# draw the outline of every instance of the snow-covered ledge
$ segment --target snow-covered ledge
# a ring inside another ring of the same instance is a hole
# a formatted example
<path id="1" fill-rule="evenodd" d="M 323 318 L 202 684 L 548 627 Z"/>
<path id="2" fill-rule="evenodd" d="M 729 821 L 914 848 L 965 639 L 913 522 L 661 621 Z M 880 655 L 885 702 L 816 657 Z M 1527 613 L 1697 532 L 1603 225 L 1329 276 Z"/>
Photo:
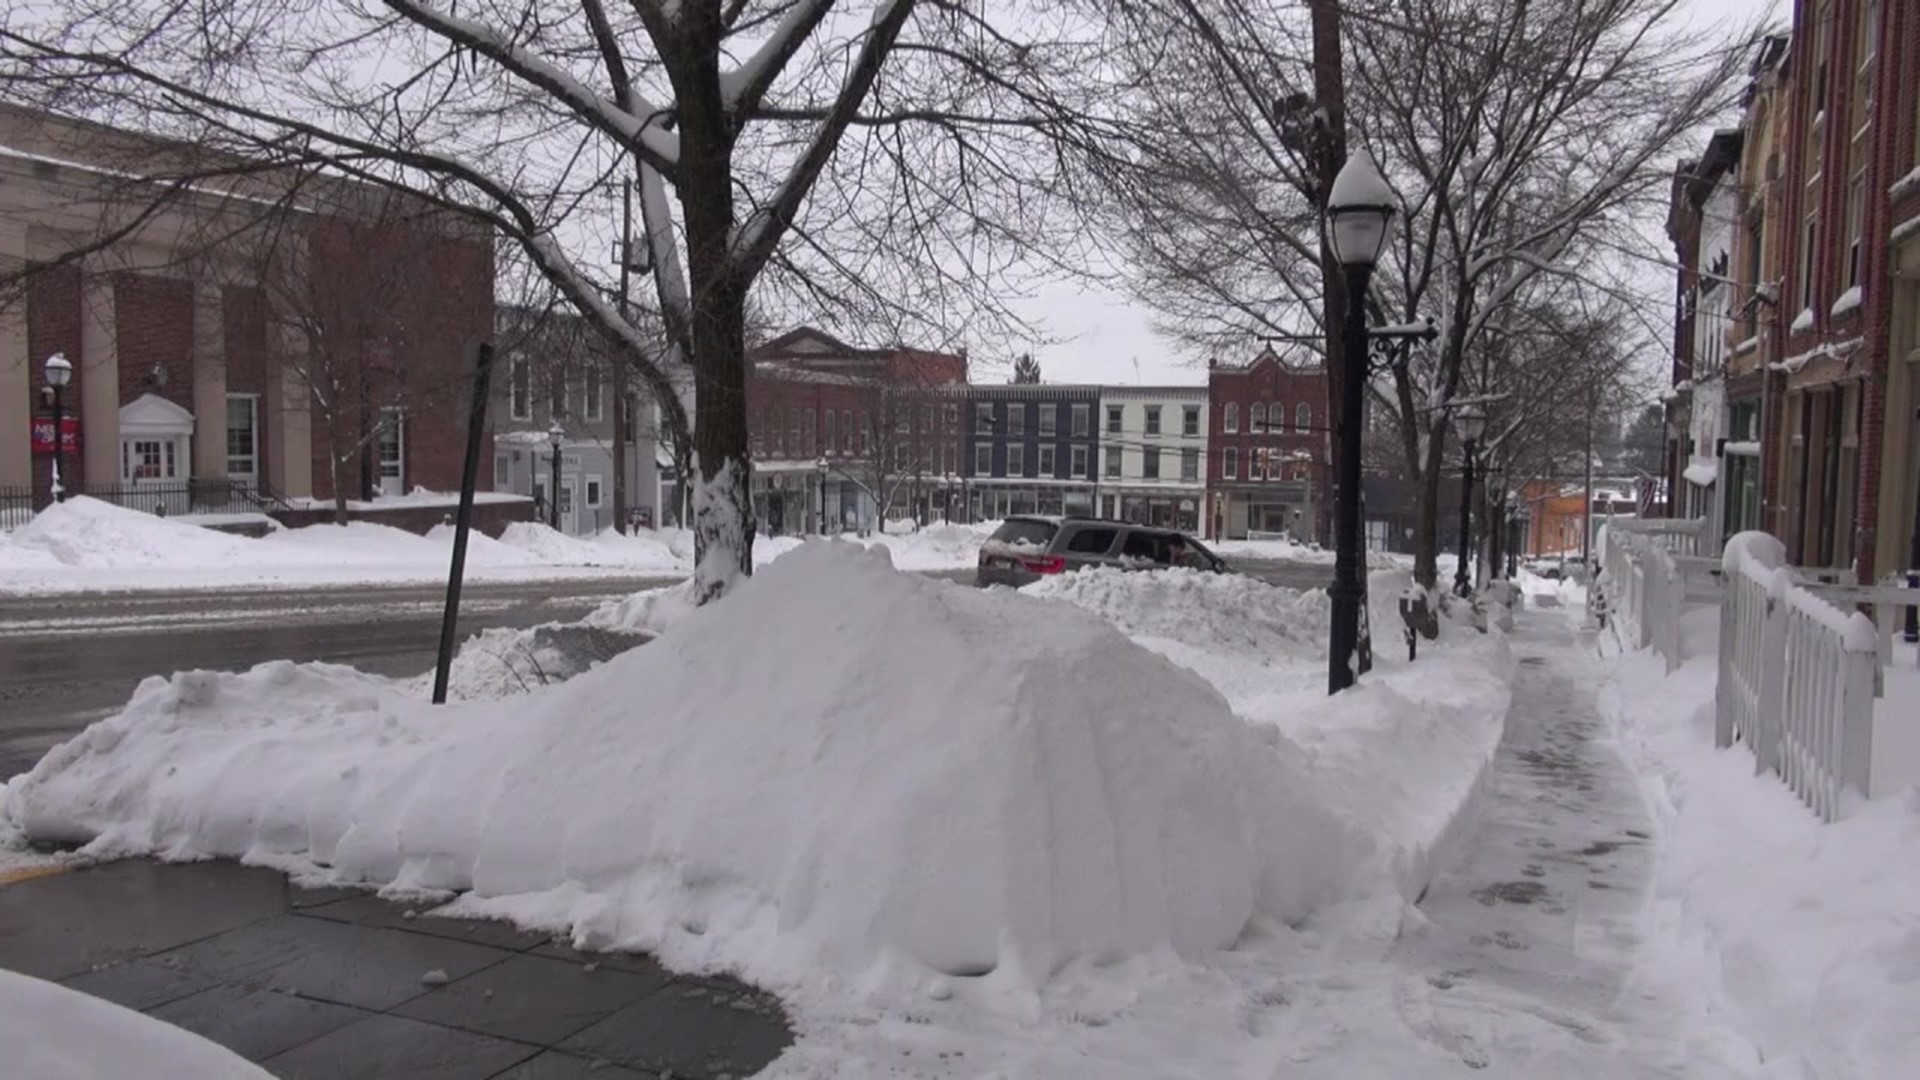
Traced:
<path id="1" fill-rule="evenodd" d="M 1747 338 L 1734 345 L 1732 351 L 1734 356 L 1739 356 L 1751 351 L 1758 346 L 1760 338 L 1756 335 Z"/>
<path id="2" fill-rule="evenodd" d="M 1897 199 L 1920 189 L 1920 168 L 1916 168 L 1892 184 L 1889 190 L 1890 198 Z"/>
<path id="3" fill-rule="evenodd" d="M 1834 318 L 1838 318 L 1857 310 L 1863 305 L 1863 290 L 1861 286 L 1855 285 L 1844 292 L 1836 300 L 1831 309 L 1831 314 Z"/>
<path id="4" fill-rule="evenodd" d="M 1808 306 L 1797 315 L 1790 326 L 1790 331 L 1794 333 L 1804 332 L 1813 328 L 1815 318 L 1812 306 Z"/>
<path id="5" fill-rule="evenodd" d="M 1920 234 L 1920 217 L 1914 217 L 1898 225 L 1891 231 L 1890 240 L 1892 244 L 1898 245 Z"/>

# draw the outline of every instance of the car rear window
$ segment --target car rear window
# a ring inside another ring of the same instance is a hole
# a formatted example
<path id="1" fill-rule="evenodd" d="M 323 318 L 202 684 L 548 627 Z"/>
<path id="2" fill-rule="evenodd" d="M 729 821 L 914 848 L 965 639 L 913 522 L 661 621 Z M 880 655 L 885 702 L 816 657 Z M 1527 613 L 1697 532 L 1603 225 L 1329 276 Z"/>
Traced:
<path id="1" fill-rule="evenodd" d="M 1112 529 L 1092 528 L 1094 529 L 1080 529 L 1072 533 L 1067 540 L 1066 551 L 1083 554 L 1105 554 L 1112 546 L 1118 530 Z"/>
<path id="2" fill-rule="evenodd" d="M 1057 528 L 1053 523 L 1033 520 L 1008 520 L 990 537 L 993 541 L 1013 547 L 1026 547 L 1045 548 L 1055 535 Z"/>

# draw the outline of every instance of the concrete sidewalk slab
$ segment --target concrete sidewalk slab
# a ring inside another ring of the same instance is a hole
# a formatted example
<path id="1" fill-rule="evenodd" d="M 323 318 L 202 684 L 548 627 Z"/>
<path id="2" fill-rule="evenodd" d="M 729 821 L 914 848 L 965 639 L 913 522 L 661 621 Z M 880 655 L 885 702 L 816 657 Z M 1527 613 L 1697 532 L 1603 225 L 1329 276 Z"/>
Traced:
<path id="1" fill-rule="evenodd" d="M 501 922 L 431 916 L 421 906 L 391 903 L 350 889 L 302 890 L 275 872 L 220 862 L 181 864 L 126 861 L 28 879 L 0 888 L 0 967 L 54 980 L 201 1034 L 283 1076 L 393 1080 L 603 1080 L 671 1074 L 685 1080 L 747 1077 L 768 1065 L 793 1039 L 777 999 L 733 979 L 673 975 L 644 954 L 586 953 Z"/>

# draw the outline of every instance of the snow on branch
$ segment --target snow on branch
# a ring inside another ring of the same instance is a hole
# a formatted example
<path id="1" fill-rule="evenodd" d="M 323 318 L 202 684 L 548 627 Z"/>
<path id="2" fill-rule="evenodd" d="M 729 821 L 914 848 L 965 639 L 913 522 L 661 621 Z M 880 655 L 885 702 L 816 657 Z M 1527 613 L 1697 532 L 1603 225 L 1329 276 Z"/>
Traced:
<path id="1" fill-rule="evenodd" d="M 783 69 L 831 10 L 836 0 L 800 0 L 783 17 L 768 40 L 735 70 L 721 72 L 720 77 L 721 90 L 727 111 L 741 117 L 757 107 Z"/>
<path id="2" fill-rule="evenodd" d="M 881 0 L 876 8 L 872 24 L 832 106 L 773 197 L 737 228 L 729 248 L 735 267 L 749 275 L 763 266 L 797 215 L 799 209 L 863 103 L 916 4 L 916 0 Z"/>
<path id="3" fill-rule="evenodd" d="M 416 25 L 451 42 L 486 56 L 512 73 L 555 98 L 588 123 L 636 149 L 644 161 L 670 175 L 678 164 L 679 138 L 658 123 L 666 111 L 638 95 L 629 84 L 624 90 L 635 104 L 631 112 L 587 87 L 570 73 L 483 23 L 435 10 L 416 0 L 384 0 L 387 6 Z"/>

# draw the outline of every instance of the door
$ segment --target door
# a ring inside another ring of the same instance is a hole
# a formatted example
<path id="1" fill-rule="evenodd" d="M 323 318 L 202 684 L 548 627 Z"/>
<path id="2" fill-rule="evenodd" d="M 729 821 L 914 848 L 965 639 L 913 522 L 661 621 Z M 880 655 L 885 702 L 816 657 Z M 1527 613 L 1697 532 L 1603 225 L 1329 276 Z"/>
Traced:
<path id="1" fill-rule="evenodd" d="M 405 416 L 398 408 L 383 408 L 381 412 L 380 432 L 378 443 L 378 493 L 383 496 L 405 495 Z"/>
<path id="2" fill-rule="evenodd" d="M 560 530 L 572 536 L 578 533 L 579 508 L 577 487 L 578 479 L 571 476 L 563 477 L 560 489 Z"/>
<path id="3" fill-rule="evenodd" d="M 190 510 L 185 472 L 187 453 L 184 438 L 163 434 L 138 434 L 121 438 L 121 480 L 127 492 L 123 503 L 135 509 L 164 515 L 185 513 Z"/>

